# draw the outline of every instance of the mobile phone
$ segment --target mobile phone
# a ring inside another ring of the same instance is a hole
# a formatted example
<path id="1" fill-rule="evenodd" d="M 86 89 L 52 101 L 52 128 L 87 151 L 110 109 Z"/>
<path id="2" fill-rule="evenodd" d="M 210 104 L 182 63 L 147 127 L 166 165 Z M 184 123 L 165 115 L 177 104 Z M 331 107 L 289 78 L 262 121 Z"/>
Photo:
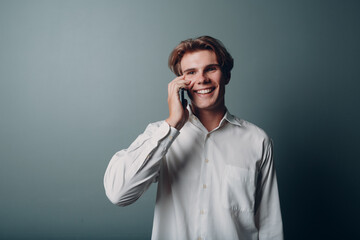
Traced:
<path id="1" fill-rule="evenodd" d="M 184 109 L 186 106 L 186 105 L 184 93 L 184 89 L 182 87 L 180 90 L 180 100 L 183 107 Z"/>

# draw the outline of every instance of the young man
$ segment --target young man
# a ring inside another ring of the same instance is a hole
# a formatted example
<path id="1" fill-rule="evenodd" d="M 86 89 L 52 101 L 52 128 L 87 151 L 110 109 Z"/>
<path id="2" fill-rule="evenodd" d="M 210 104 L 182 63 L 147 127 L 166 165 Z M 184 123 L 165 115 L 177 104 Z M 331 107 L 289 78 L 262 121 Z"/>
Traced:
<path id="1" fill-rule="evenodd" d="M 104 177 L 104 184 L 107 196 L 115 204 L 124 206 L 135 202 L 152 182 L 159 182 L 154 217 L 152 239 L 226 239 L 244 239 L 248 240 L 263 239 L 283 239 L 282 223 L 276 178 L 272 154 L 272 142 L 263 130 L 250 123 L 231 115 L 226 109 L 224 99 L 225 87 L 230 81 L 233 59 L 219 40 L 207 36 L 182 41 L 172 52 L 169 59 L 169 67 L 178 77 L 168 84 L 169 117 L 164 121 L 149 124 L 144 133 L 135 140 L 128 149 L 122 150 L 115 154 L 109 164 Z M 186 89 L 191 102 L 185 109 L 179 99 L 179 89 Z"/>

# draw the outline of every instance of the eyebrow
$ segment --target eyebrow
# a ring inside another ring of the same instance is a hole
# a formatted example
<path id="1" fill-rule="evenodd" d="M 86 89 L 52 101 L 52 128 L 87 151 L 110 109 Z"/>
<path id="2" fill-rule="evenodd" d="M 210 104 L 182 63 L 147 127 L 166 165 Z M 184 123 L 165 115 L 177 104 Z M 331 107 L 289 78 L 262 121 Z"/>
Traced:
<path id="1" fill-rule="evenodd" d="M 216 67 L 220 67 L 220 65 L 218 64 L 210 64 L 208 65 L 207 65 L 203 68 Z M 182 72 L 184 73 L 196 70 L 196 68 L 189 68 L 185 70 Z"/>

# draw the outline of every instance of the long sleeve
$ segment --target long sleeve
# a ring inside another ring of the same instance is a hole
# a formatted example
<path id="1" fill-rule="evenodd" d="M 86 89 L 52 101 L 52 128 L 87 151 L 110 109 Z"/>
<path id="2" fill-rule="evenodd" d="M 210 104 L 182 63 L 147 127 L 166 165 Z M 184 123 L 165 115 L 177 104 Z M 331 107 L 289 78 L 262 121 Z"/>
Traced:
<path id="1" fill-rule="evenodd" d="M 256 203 L 256 210 L 255 214 L 257 226 L 259 231 L 259 240 L 283 240 L 283 230 L 281 213 L 280 206 L 276 176 L 273 159 L 273 147 L 272 142 L 269 138 L 264 141 L 264 149 L 262 163 L 260 167 L 258 182 L 257 186 Z"/>
<path id="2" fill-rule="evenodd" d="M 126 149 L 117 152 L 111 159 L 106 170 L 104 177 L 104 187 L 107 196 L 111 202 L 120 206 L 125 206 L 134 202 L 147 190 L 151 183 L 155 181 L 159 171 L 161 159 L 164 157 L 168 149 L 179 133 L 176 129 L 172 128 L 164 121 L 160 122 L 149 124 L 145 131 Z"/>

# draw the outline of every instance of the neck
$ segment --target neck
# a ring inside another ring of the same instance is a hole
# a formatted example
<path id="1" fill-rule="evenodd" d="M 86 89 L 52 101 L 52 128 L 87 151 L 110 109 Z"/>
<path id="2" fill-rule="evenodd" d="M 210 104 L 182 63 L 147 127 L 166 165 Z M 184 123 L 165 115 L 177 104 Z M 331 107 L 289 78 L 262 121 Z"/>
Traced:
<path id="1" fill-rule="evenodd" d="M 209 132 L 218 127 L 226 111 L 226 109 L 225 105 L 222 106 L 214 110 L 198 109 L 197 108 L 192 106 L 192 111 L 194 115 L 198 118 L 203 125 Z"/>

